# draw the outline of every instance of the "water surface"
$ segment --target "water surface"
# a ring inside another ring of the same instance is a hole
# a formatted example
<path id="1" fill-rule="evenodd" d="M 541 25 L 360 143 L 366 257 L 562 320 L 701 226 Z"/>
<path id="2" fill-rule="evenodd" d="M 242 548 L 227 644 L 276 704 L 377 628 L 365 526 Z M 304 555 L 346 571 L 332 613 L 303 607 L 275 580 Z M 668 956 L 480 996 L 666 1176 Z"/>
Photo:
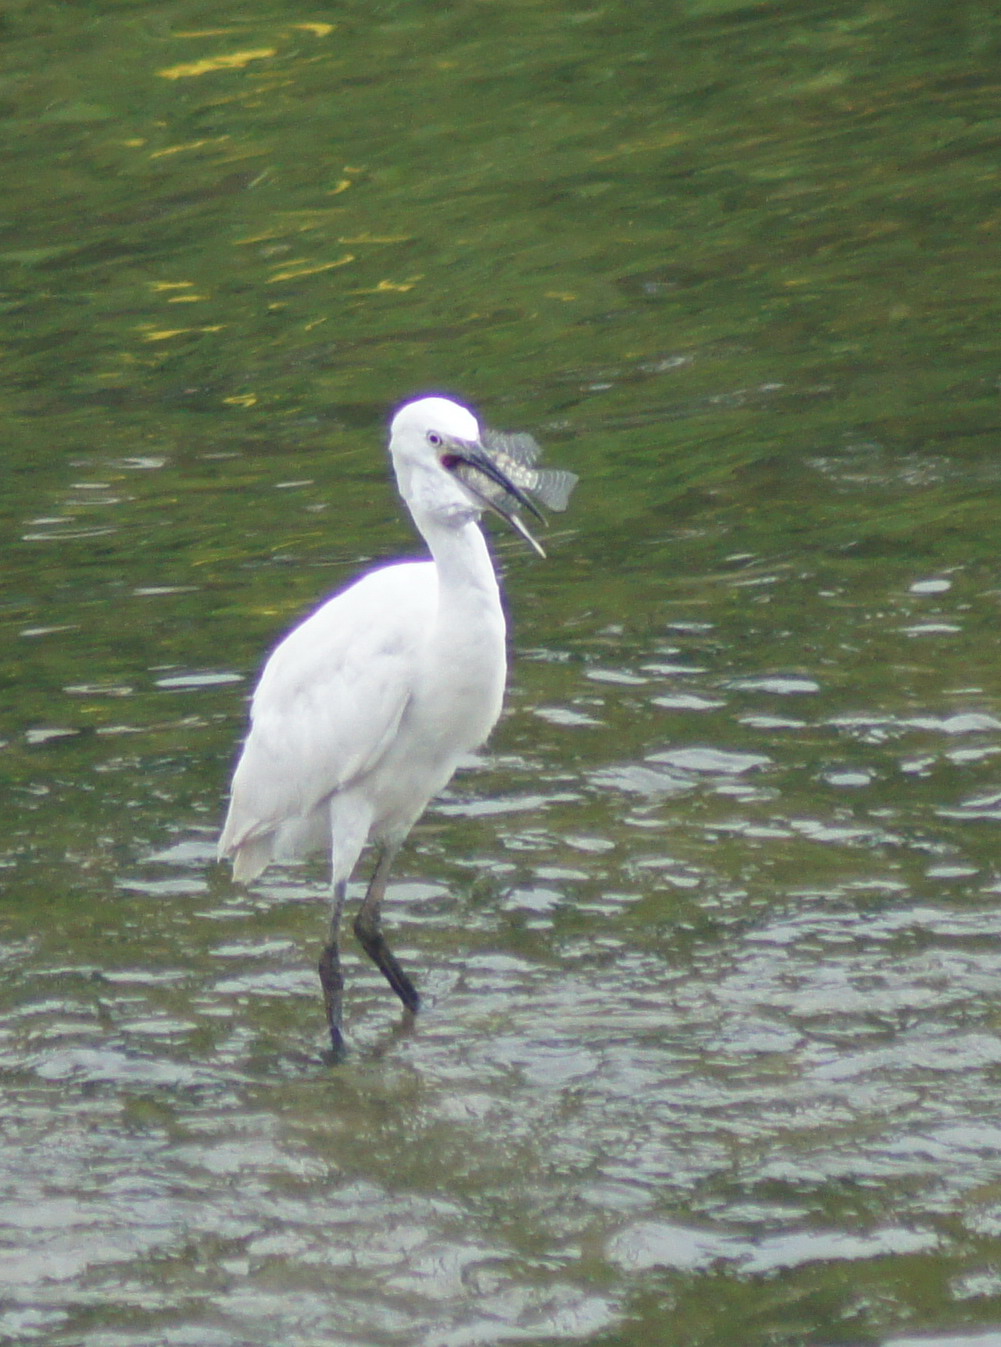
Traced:
<path id="1" fill-rule="evenodd" d="M 318 13 L 256 4 L 223 14 L 183 1 L 10 11 L 3 59 L 6 485 L 3 498 L 2 825 L 3 1340 L 69 1346 L 551 1343 L 989 1343 L 1001 1332 L 997 825 L 1001 817 L 997 551 L 998 22 L 984 9 L 918 5 L 338 5 Z M 428 1003 L 408 1026 L 374 969 L 349 952 L 348 1062 L 328 1065 L 314 965 L 324 926 L 320 861 L 237 890 L 211 858 L 227 780 L 261 655 L 315 601 L 376 560 L 419 550 L 388 480 L 381 444 L 392 407 L 428 388 L 463 397 L 501 429 L 528 429 L 583 480 L 570 513 L 549 530 L 545 564 L 497 536 L 512 622 L 513 670 L 507 713 L 491 743 L 429 811 L 401 859 L 385 918 Z"/>

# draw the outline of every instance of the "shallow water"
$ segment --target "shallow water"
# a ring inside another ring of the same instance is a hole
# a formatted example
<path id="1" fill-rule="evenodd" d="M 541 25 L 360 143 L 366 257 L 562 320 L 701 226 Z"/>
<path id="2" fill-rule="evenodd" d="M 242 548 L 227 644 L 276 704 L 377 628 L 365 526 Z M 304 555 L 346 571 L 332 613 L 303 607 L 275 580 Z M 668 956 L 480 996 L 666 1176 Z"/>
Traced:
<path id="1" fill-rule="evenodd" d="M 934 6 L 387 4 L 294 14 L 257 4 L 225 16 L 183 3 L 11 11 L 4 58 L 7 481 L 3 504 L 0 1066 L 4 1082 L 0 1340 L 67 1347 L 503 1343 L 993 1344 L 1001 1333 L 999 780 L 996 149 L 998 22 L 985 11 Z M 463 396 L 499 428 L 531 430 L 583 483 L 547 534 L 548 561 L 495 534 L 512 617 L 513 678 L 503 724 L 414 832 L 391 888 L 385 921 L 428 1004 L 410 1025 L 371 966 L 348 951 L 348 1062 L 328 1065 L 314 967 L 324 928 L 323 864 L 274 871 L 243 891 L 211 859 L 254 670 L 276 637 L 323 595 L 377 559 L 416 550 L 380 451 L 391 407 L 427 387 Z"/>

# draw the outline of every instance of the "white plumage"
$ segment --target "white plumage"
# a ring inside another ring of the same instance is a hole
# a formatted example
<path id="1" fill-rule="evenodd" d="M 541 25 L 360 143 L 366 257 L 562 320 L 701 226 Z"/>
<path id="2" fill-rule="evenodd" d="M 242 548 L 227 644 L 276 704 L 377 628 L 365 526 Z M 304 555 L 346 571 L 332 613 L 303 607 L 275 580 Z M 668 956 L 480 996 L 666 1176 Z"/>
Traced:
<path id="1" fill-rule="evenodd" d="M 248 883 L 272 861 L 300 857 L 320 848 L 330 850 L 333 903 L 330 937 L 319 964 L 333 1051 L 342 1052 L 339 926 L 347 883 L 366 843 L 375 844 L 380 859 L 354 925 L 357 936 L 407 1007 L 416 1011 L 420 999 L 381 936 L 379 909 L 392 859 L 431 797 L 449 781 L 461 757 L 484 742 L 500 713 L 506 674 L 505 625 L 497 581 L 478 518 L 484 507 L 510 518 L 514 502 L 539 512 L 484 451 L 476 418 L 456 403 L 434 396 L 403 406 L 391 424 L 390 450 L 400 491 L 431 551 L 432 560 L 389 565 L 370 572 L 325 603 L 281 642 L 268 660 L 253 697 L 250 732 L 233 777 L 230 806 L 219 843 L 219 856 L 232 858 L 234 878 Z M 489 497 L 470 483 L 481 479 Z"/>

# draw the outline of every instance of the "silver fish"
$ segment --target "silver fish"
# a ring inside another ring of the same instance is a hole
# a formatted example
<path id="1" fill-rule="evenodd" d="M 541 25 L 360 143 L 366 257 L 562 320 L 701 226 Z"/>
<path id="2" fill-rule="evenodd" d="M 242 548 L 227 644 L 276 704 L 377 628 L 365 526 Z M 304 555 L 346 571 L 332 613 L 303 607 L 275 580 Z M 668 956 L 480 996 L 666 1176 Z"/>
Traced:
<path id="1" fill-rule="evenodd" d="M 483 429 L 480 442 L 485 454 L 513 484 L 551 510 L 562 511 L 567 508 L 572 490 L 579 479 L 577 475 L 569 471 L 540 468 L 535 465 L 542 451 L 537 441 L 527 433 L 505 432 Z M 510 499 L 504 489 L 471 464 L 462 464 L 455 472 L 488 506 L 505 502 L 505 514 L 510 506 Z M 542 548 L 517 516 L 508 516 L 511 522 L 540 554 L 544 555 Z"/>
<path id="2" fill-rule="evenodd" d="M 528 433 L 506 433 L 486 429 L 481 437 L 484 449 L 499 468 L 520 488 L 533 496 L 542 504 L 552 510 L 561 512 L 567 508 L 571 492 L 579 479 L 577 475 L 569 471 L 539 468 L 535 466 L 541 454 L 541 445 Z"/>

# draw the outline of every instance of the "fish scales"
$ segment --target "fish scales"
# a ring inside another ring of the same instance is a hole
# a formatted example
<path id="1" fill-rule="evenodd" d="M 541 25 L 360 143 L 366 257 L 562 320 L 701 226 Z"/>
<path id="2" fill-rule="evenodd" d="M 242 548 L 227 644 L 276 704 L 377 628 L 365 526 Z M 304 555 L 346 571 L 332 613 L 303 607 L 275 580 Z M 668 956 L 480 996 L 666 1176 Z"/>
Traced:
<path id="1" fill-rule="evenodd" d="M 557 511 L 565 510 L 578 477 L 569 471 L 539 468 L 535 465 L 542 451 L 537 441 L 528 433 L 512 433 L 484 430 L 481 439 L 482 447 L 493 462 L 514 484 L 550 509 Z M 506 498 L 505 490 L 471 465 L 464 465 L 458 472 L 459 478 L 473 485 L 478 493 L 492 501 L 499 501 Z"/>

